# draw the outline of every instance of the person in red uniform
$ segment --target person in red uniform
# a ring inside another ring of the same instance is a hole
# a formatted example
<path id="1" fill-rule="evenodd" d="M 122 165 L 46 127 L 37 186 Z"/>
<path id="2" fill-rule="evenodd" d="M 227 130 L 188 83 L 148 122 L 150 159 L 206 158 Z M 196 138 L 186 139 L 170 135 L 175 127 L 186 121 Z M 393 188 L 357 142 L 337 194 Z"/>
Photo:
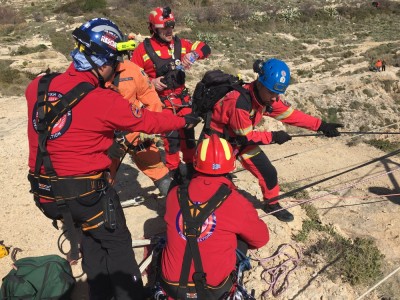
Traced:
<path id="1" fill-rule="evenodd" d="M 184 115 L 191 112 L 191 98 L 185 85 L 185 74 L 184 69 L 188 70 L 196 59 L 203 59 L 209 56 L 211 52 L 210 47 L 203 42 L 197 41 L 193 43 L 187 39 L 181 38 L 173 34 L 175 23 L 175 18 L 169 7 L 157 7 L 150 12 L 149 17 L 149 29 L 151 34 L 151 38 L 147 38 L 134 50 L 131 60 L 143 69 L 151 79 L 161 99 L 165 106 L 162 112 L 168 115 Z M 166 165 L 170 171 L 172 177 L 176 176 L 179 177 L 180 150 L 184 160 L 189 178 L 193 172 L 192 162 L 195 149 L 194 134 L 194 130 L 183 129 L 179 131 L 170 131 L 163 140 L 166 154 Z"/>
<path id="2" fill-rule="evenodd" d="M 122 34 L 116 24 L 106 18 L 95 18 L 75 29 L 72 33 L 77 47 L 71 53 L 73 62 L 65 72 L 54 77 L 41 76 L 33 80 L 28 86 L 25 93 L 28 107 L 29 179 L 36 204 L 46 216 L 54 220 L 62 219 L 71 237 L 71 259 L 77 259 L 77 244 L 72 241 L 76 235 L 72 229 L 74 223 L 81 226 L 82 234 L 80 245 L 83 269 L 87 275 L 90 299 L 144 299 L 141 275 L 132 250 L 132 240 L 118 196 L 115 191 L 108 183 L 106 171 L 112 161 L 107 154 L 109 147 L 113 144 L 114 130 L 139 131 L 150 133 L 158 133 L 194 125 L 197 121 L 189 115 L 183 118 L 135 108 L 119 94 L 104 87 L 105 82 L 111 79 L 118 63 L 118 52 L 115 45 L 122 39 Z M 78 99 L 82 88 L 76 86 L 83 83 L 87 86 L 91 86 L 91 90 L 74 106 L 64 104 L 72 90 L 76 93 L 72 99 Z M 58 105 L 63 105 L 66 110 L 52 128 L 48 129 L 54 118 L 53 111 L 62 110 Z"/>
<path id="3" fill-rule="evenodd" d="M 199 143 L 194 158 L 194 167 L 197 172 L 190 181 L 187 189 L 190 202 L 205 205 L 221 186 L 225 186 L 230 192 L 226 199 L 206 220 L 201 227 L 201 232 L 197 239 L 201 260 L 207 283 L 216 292 L 218 286 L 223 285 L 226 290 L 221 292 L 229 291 L 233 283 L 227 279 L 235 269 L 236 261 L 236 256 L 235 252 L 239 244 L 246 244 L 248 248 L 255 249 L 262 247 L 269 241 L 269 232 L 266 224 L 259 218 L 256 210 L 250 202 L 241 194 L 237 191 L 235 186 L 228 176 L 235 168 L 235 159 L 230 143 L 215 134 Z M 162 273 L 161 280 L 161 286 L 170 299 L 177 299 L 177 289 L 184 263 L 184 257 L 187 240 L 183 230 L 182 210 L 178 198 L 178 187 L 174 187 L 168 194 L 166 204 L 166 213 L 164 218 L 167 225 L 167 242 L 162 254 L 161 269 Z M 193 286 L 194 265 L 192 260 L 190 269 L 188 286 Z M 206 299 L 220 299 L 211 296 Z M 231 282 L 229 286 L 223 284 Z"/>
<path id="4" fill-rule="evenodd" d="M 254 64 L 254 71 L 259 75 L 258 79 L 243 86 L 249 91 L 250 99 L 236 91 L 232 91 L 216 103 L 213 109 L 212 120 L 210 125 L 211 131 L 223 135 L 228 135 L 230 140 L 235 141 L 238 152 L 238 158 L 245 169 L 249 170 L 258 180 L 261 187 L 265 203 L 264 209 L 266 213 L 271 213 L 280 220 L 286 222 L 292 221 L 294 217 L 291 213 L 281 207 L 277 200 L 280 190 L 278 182 L 277 171 L 268 158 L 258 145 L 266 145 L 272 143 L 282 144 L 292 139 L 285 131 L 260 131 L 255 128 L 265 116 L 273 118 L 287 124 L 315 131 L 322 131 L 326 137 L 335 137 L 341 135 L 337 129 L 344 125 L 333 123 L 327 123 L 318 118 L 311 116 L 293 108 L 289 103 L 281 99 L 279 95 L 284 93 L 289 84 L 290 78 L 290 71 L 285 62 L 273 58 L 266 61 L 257 60 Z"/>

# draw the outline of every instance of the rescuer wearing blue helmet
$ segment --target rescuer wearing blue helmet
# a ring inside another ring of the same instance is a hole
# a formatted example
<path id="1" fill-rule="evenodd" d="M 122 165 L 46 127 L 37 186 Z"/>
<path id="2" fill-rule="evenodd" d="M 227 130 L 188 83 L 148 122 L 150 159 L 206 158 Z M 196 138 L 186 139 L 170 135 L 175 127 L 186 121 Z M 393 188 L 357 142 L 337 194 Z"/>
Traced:
<path id="1" fill-rule="evenodd" d="M 258 81 L 265 87 L 272 92 L 278 94 L 284 94 L 290 82 L 290 71 L 288 67 L 284 62 L 274 58 L 268 60 L 264 63 L 261 63 L 261 67 L 258 73 L 259 74 Z"/>
<path id="2" fill-rule="evenodd" d="M 36 204 L 47 217 L 54 220 L 62 219 L 71 244 L 68 259 L 75 260 L 82 256 L 82 268 L 87 275 L 90 300 L 110 299 L 129 300 L 141 300 L 145 298 L 141 273 L 134 255 L 131 236 L 118 195 L 108 180 L 108 171 L 110 164 L 109 149 L 112 144 L 115 130 L 131 132 L 162 133 L 183 128 L 191 128 L 200 121 L 190 114 L 183 117 L 171 116 L 138 108 L 127 101 L 118 93 L 104 88 L 104 83 L 114 77 L 120 54 L 117 45 L 122 39 L 122 34 L 117 25 L 106 18 L 95 18 L 75 29 L 72 34 L 76 42 L 76 48 L 70 53 L 73 61 L 66 71 L 60 74 L 49 74 L 35 78 L 28 86 L 25 93 L 28 107 L 29 179 Z M 77 230 L 82 233 L 78 237 Z"/>
<path id="3" fill-rule="evenodd" d="M 282 221 L 288 222 L 294 219 L 292 214 L 280 206 L 278 199 L 280 190 L 278 182 L 277 171 L 268 158 L 258 145 L 264 145 L 272 143 L 282 144 L 291 140 L 291 136 L 283 130 L 275 131 L 262 131 L 255 128 L 265 115 L 287 124 L 315 131 L 322 131 L 326 137 L 333 137 L 341 135 L 337 128 L 342 127 L 342 124 L 328 123 L 324 122 L 320 119 L 304 113 L 292 107 L 288 102 L 281 99 L 280 95 L 284 94 L 290 83 L 290 69 L 286 63 L 276 58 L 265 60 L 256 60 L 252 67 L 259 77 L 255 80 L 242 86 L 248 91 L 247 95 L 235 90 L 230 92 L 214 105 L 210 127 L 212 133 L 218 133 L 222 136 L 230 135 L 226 138 L 237 143 L 233 146 L 237 148 L 238 157 L 244 168 L 250 171 L 259 181 L 265 204 L 263 208 L 265 212 L 270 213 Z"/>

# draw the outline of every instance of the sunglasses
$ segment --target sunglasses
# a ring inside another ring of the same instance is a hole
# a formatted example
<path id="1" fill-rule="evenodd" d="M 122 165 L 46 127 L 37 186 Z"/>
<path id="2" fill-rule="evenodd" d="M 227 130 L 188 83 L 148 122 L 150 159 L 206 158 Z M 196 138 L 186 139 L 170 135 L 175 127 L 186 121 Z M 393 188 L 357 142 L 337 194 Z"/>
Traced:
<path id="1" fill-rule="evenodd" d="M 175 26 L 175 21 L 170 20 L 172 21 L 168 21 L 164 23 L 165 28 L 172 28 L 172 30 Z"/>
<path id="2" fill-rule="evenodd" d="M 287 85 L 280 83 L 275 83 L 273 88 L 275 88 L 273 89 L 282 93 L 284 93 L 286 91 Z"/>

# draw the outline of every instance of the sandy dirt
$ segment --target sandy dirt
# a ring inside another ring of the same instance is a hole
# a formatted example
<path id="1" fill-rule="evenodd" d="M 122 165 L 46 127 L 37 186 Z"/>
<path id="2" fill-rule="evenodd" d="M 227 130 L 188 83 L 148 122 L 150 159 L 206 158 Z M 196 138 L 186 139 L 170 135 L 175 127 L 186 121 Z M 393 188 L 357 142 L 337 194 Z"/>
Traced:
<path id="1" fill-rule="evenodd" d="M 386 258 L 384 268 L 387 274 L 400 264 L 399 240 L 400 226 L 398 215 L 400 211 L 400 196 L 379 197 L 379 195 L 398 194 L 400 178 L 399 174 L 400 158 L 397 156 L 373 163 L 312 187 L 309 192 L 324 224 L 333 224 L 341 234 L 353 238 L 358 236 L 373 238 Z M 20 257 L 44 255 L 58 252 L 56 241 L 60 233 L 52 227 L 50 221 L 36 208 L 29 191 L 29 185 L 26 178 L 28 148 L 26 134 L 27 119 L 25 99 L 21 97 L 0 97 L 0 135 L 1 155 L 0 166 L 4 173 L 1 183 L 3 187 L 0 216 L 0 238 L 8 246 L 21 248 Z M 290 142 L 283 145 L 262 146 L 278 170 L 281 182 L 302 186 L 345 171 L 384 155 L 384 153 L 363 144 L 351 147 L 345 146 L 349 138 L 344 136 L 333 140 L 319 137 L 295 138 Z M 125 213 L 134 240 L 149 237 L 164 231 L 162 216 L 164 209 L 164 199 L 160 197 L 148 178 L 136 170 L 134 164 L 126 157 L 119 173 L 117 187 L 122 201 L 140 195 L 146 198 L 144 205 L 126 208 Z M 355 289 L 346 284 L 329 280 L 324 274 L 325 261 L 317 259 L 312 266 L 301 262 L 298 267 L 289 277 L 289 286 L 280 299 L 354 299 L 362 292 L 363 288 Z M 268 245 L 256 252 L 259 258 L 269 257 L 283 244 L 289 243 L 296 245 L 290 237 L 301 229 L 302 220 L 306 218 L 305 213 L 298 205 L 290 209 L 295 216 L 295 221 L 287 224 L 278 221 L 272 216 L 262 217 L 270 228 L 271 239 Z M 260 207 L 261 194 L 256 181 L 252 175 L 238 167 L 235 173 L 235 183 L 254 203 L 255 207 Z M 259 278 L 263 268 L 253 261 L 254 268 L 246 276 L 246 287 L 256 289 L 257 300 L 269 286 Z M 11 257 L 0 258 L 0 277 L 4 277 L 11 267 Z M 288 198 L 281 202 L 286 206 L 297 204 Z M 143 249 L 136 249 L 137 257 L 140 262 L 143 256 Z M 80 288 L 79 293 L 74 299 L 87 299 Z M 398 276 L 391 279 L 393 284 L 400 288 Z M 372 294 L 369 299 L 377 299 L 379 293 Z M 77 276 L 80 271 L 79 266 L 73 268 Z M 259 209 L 260 216 L 265 214 Z"/>
<path id="2" fill-rule="evenodd" d="M 300 137 L 282 145 L 270 145 L 262 147 L 277 169 L 281 183 L 292 188 L 311 184 L 340 173 L 344 173 L 332 179 L 313 185 L 307 190 L 323 224 L 331 224 L 339 234 L 349 238 L 363 237 L 373 239 L 385 258 L 382 271 L 384 276 L 400 266 L 400 195 L 400 156 L 394 156 L 368 163 L 386 154 L 363 143 L 347 146 L 354 136 L 342 136 L 334 139 L 319 137 Z M 27 159 L 28 155 L 26 103 L 24 97 L 5 97 L 0 95 L 0 167 L 3 173 L 0 183 L 2 187 L 0 218 L 0 241 L 4 240 L 5 245 L 22 249 L 19 257 L 59 254 L 56 242 L 61 232 L 53 228 L 50 221 L 36 207 L 29 191 Z M 294 222 L 285 224 L 270 216 L 266 216 L 260 208 L 262 194 L 255 179 L 248 171 L 243 171 L 238 163 L 234 181 L 242 192 L 252 201 L 270 230 L 271 240 L 266 246 L 251 254 L 253 269 L 245 274 L 245 284 L 247 288 L 256 290 L 256 299 L 261 299 L 261 294 L 269 289 L 269 285 L 260 277 L 264 269 L 256 260 L 272 256 L 282 245 L 289 244 L 289 256 L 296 258 L 295 248 L 305 250 L 312 241 L 321 238 L 316 234 L 312 235 L 307 245 L 294 242 L 293 235 L 301 230 L 303 220 L 307 219 L 305 211 L 298 205 L 289 209 L 295 216 Z M 146 199 L 143 205 L 124 209 L 133 240 L 140 240 L 163 232 L 165 228 L 162 217 L 165 207 L 163 198 L 159 196 L 151 181 L 136 169 L 134 164 L 126 157 L 119 172 L 116 187 L 123 201 L 139 195 Z M 326 275 L 331 265 L 318 255 L 303 258 L 288 278 L 289 286 L 277 299 L 356 299 L 371 286 L 352 287 L 338 278 L 332 280 Z M 333 77 L 327 75 L 320 78 L 301 81 L 288 89 L 288 99 L 296 91 L 303 95 L 319 97 L 326 86 L 337 85 L 347 82 L 355 89 L 364 89 L 356 78 Z M 21 67 L 26 60 L 32 72 L 37 73 L 49 67 L 55 71 L 62 71 L 68 64 L 68 60 L 53 51 L 43 54 L 32 54 L 19 58 L 13 57 L 13 67 Z M 387 280 L 383 288 L 371 292 L 365 299 L 380 299 L 389 293 L 393 299 L 400 299 L 400 272 Z M 73 299 L 88 299 L 85 289 L 85 276 L 79 279 Z M 12 265 L 10 255 L 0 259 L 0 278 L 5 277 Z M 365 115 L 361 113 L 345 125 L 352 129 L 365 119 Z M 13 44 L 0 50 L 3 59 L 9 59 Z M 281 201 L 283 206 L 297 205 L 299 200 L 289 197 Z M 395 78 L 395 72 L 390 71 L 385 74 L 374 74 L 379 78 Z M 267 122 L 264 126 L 270 130 L 284 127 L 273 122 Z M 134 249 L 139 262 L 143 260 L 143 248 Z M 49 43 L 36 35 L 32 41 L 25 42 Z M 198 72 L 203 72 L 210 66 L 199 64 Z M 369 43 L 360 46 L 360 51 L 374 46 Z M 75 275 L 79 275 L 81 271 L 79 265 L 73 267 Z M 279 264 L 276 260 L 268 263 L 269 267 Z M 361 66 L 347 66 L 344 71 Z M 223 64 L 221 56 L 221 62 L 216 63 L 217 68 Z M 321 97 L 322 102 L 331 100 Z M 248 69 L 243 74 L 252 74 Z M 360 169 L 355 167 L 368 164 Z M 266 296 L 272 298 L 270 291 Z M 298 131 L 291 129 L 291 134 Z M 188 86 L 193 87 L 193 81 Z"/>

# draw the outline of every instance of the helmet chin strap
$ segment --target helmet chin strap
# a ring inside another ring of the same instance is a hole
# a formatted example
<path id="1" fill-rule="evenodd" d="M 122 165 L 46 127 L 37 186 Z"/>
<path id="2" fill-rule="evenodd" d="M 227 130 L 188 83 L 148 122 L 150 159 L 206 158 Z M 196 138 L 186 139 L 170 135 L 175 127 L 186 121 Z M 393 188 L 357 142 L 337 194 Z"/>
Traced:
<path id="1" fill-rule="evenodd" d="M 90 56 L 85 53 L 83 53 L 85 57 L 92 67 L 96 74 L 98 78 L 99 84 L 100 87 L 105 88 L 105 80 L 101 74 L 100 73 L 98 69 L 98 67 L 93 61 L 90 57 Z"/>
<path id="2" fill-rule="evenodd" d="M 254 94 L 256 98 L 257 102 L 266 107 L 266 112 L 272 113 L 272 109 L 271 105 L 267 104 L 262 104 L 263 102 L 261 99 L 261 97 L 259 93 L 258 84 L 258 80 L 256 83 L 255 81 L 254 88 Z"/>

